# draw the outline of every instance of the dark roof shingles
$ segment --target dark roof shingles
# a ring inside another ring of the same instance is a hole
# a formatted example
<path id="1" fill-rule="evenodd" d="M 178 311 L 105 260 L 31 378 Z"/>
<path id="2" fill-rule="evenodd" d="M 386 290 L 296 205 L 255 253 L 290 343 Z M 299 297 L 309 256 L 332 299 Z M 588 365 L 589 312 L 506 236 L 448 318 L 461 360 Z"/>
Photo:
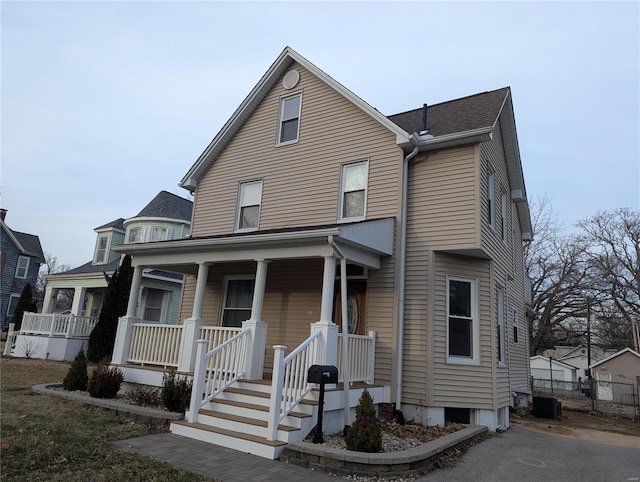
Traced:
<path id="1" fill-rule="evenodd" d="M 172 219 L 177 219 L 191 221 L 193 204 L 190 200 L 186 199 L 165 191 L 161 191 L 158 195 L 141 210 L 136 217 L 160 217 Z"/>

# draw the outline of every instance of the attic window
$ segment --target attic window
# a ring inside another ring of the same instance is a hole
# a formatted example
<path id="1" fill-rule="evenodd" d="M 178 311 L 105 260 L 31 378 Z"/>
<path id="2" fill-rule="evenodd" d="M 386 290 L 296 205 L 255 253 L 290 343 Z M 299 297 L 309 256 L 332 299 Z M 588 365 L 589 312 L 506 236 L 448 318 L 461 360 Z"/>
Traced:
<path id="1" fill-rule="evenodd" d="M 94 264 L 105 264 L 108 260 L 108 250 L 110 235 L 106 234 L 98 235 L 98 238 L 96 247 L 94 260 Z"/>
<path id="2" fill-rule="evenodd" d="M 301 94 L 296 94 L 291 96 L 281 98 L 280 103 L 279 121 L 278 144 L 280 145 L 298 142 L 301 99 Z"/>

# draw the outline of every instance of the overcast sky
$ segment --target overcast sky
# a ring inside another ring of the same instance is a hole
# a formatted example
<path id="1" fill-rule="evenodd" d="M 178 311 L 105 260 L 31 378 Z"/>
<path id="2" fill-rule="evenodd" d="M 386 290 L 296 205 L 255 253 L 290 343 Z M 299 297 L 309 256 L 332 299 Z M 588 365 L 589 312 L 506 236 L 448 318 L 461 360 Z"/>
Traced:
<path id="1" fill-rule="evenodd" d="M 511 85 L 528 199 L 548 196 L 556 213 L 569 225 L 602 209 L 640 208 L 640 64 L 639 2 L 250 2 L 1 2 L 1 206 L 8 210 L 7 224 L 15 230 L 39 235 L 44 251 L 74 267 L 92 259 L 95 241 L 94 228 L 118 218 L 135 216 L 161 189 L 189 197 L 177 183 L 285 47 L 289 46 L 386 115 Z"/>

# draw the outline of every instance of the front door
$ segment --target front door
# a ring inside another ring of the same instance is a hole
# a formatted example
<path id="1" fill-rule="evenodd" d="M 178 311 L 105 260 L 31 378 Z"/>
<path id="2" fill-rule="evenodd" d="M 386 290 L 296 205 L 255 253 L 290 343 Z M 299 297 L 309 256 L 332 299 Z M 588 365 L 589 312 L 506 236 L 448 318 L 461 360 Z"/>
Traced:
<path id="1" fill-rule="evenodd" d="M 366 331 L 366 280 L 347 280 L 347 295 L 348 329 L 350 334 L 364 335 Z M 341 295 L 340 280 L 335 283 L 334 298 L 333 321 L 338 325 L 340 333 L 342 331 L 342 322 Z"/>

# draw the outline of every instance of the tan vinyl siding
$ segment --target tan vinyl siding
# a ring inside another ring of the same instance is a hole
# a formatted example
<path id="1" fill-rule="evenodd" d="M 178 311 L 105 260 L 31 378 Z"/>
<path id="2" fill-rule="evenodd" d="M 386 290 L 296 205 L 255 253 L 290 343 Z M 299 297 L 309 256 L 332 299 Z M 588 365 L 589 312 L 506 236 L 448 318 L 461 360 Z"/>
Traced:
<path id="1" fill-rule="evenodd" d="M 491 322 L 491 285 L 490 280 L 491 262 L 483 260 L 475 260 L 436 253 L 436 271 L 433 331 L 434 343 L 433 378 L 433 402 L 434 406 L 457 407 L 466 407 L 480 409 L 494 409 L 494 390 L 493 379 L 495 363 L 495 346 Z M 479 366 L 447 364 L 446 357 L 447 300 L 446 296 L 447 276 L 458 276 L 475 279 L 478 292 L 479 354 Z"/>
<path id="2" fill-rule="evenodd" d="M 259 230 L 296 226 L 332 224 L 337 221 L 341 163 L 369 160 L 367 219 L 396 216 L 402 151 L 395 143 L 395 136 L 303 68 L 297 64 L 302 79 L 294 91 L 303 92 L 298 143 L 282 146 L 275 146 L 280 95 L 293 93 L 283 89 L 279 81 L 257 108 L 199 183 L 194 208 L 193 236 L 200 236 L 233 232 L 236 212 L 238 182 L 263 179 L 262 199 Z"/>
<path id="3" fill-rule="evenodd" d="M 418 233 L 429 245 L 432 250 L 474 249 L 478 247 L 478 196 L 477 181 L 478 176 L 476 148 L 472 146 L 459 148 L 440 151 L 429 155 L 426 159 L 418 159 L 411 164 L 409 183 L 409 200 L 408 211 L 412 232 Z"/>

